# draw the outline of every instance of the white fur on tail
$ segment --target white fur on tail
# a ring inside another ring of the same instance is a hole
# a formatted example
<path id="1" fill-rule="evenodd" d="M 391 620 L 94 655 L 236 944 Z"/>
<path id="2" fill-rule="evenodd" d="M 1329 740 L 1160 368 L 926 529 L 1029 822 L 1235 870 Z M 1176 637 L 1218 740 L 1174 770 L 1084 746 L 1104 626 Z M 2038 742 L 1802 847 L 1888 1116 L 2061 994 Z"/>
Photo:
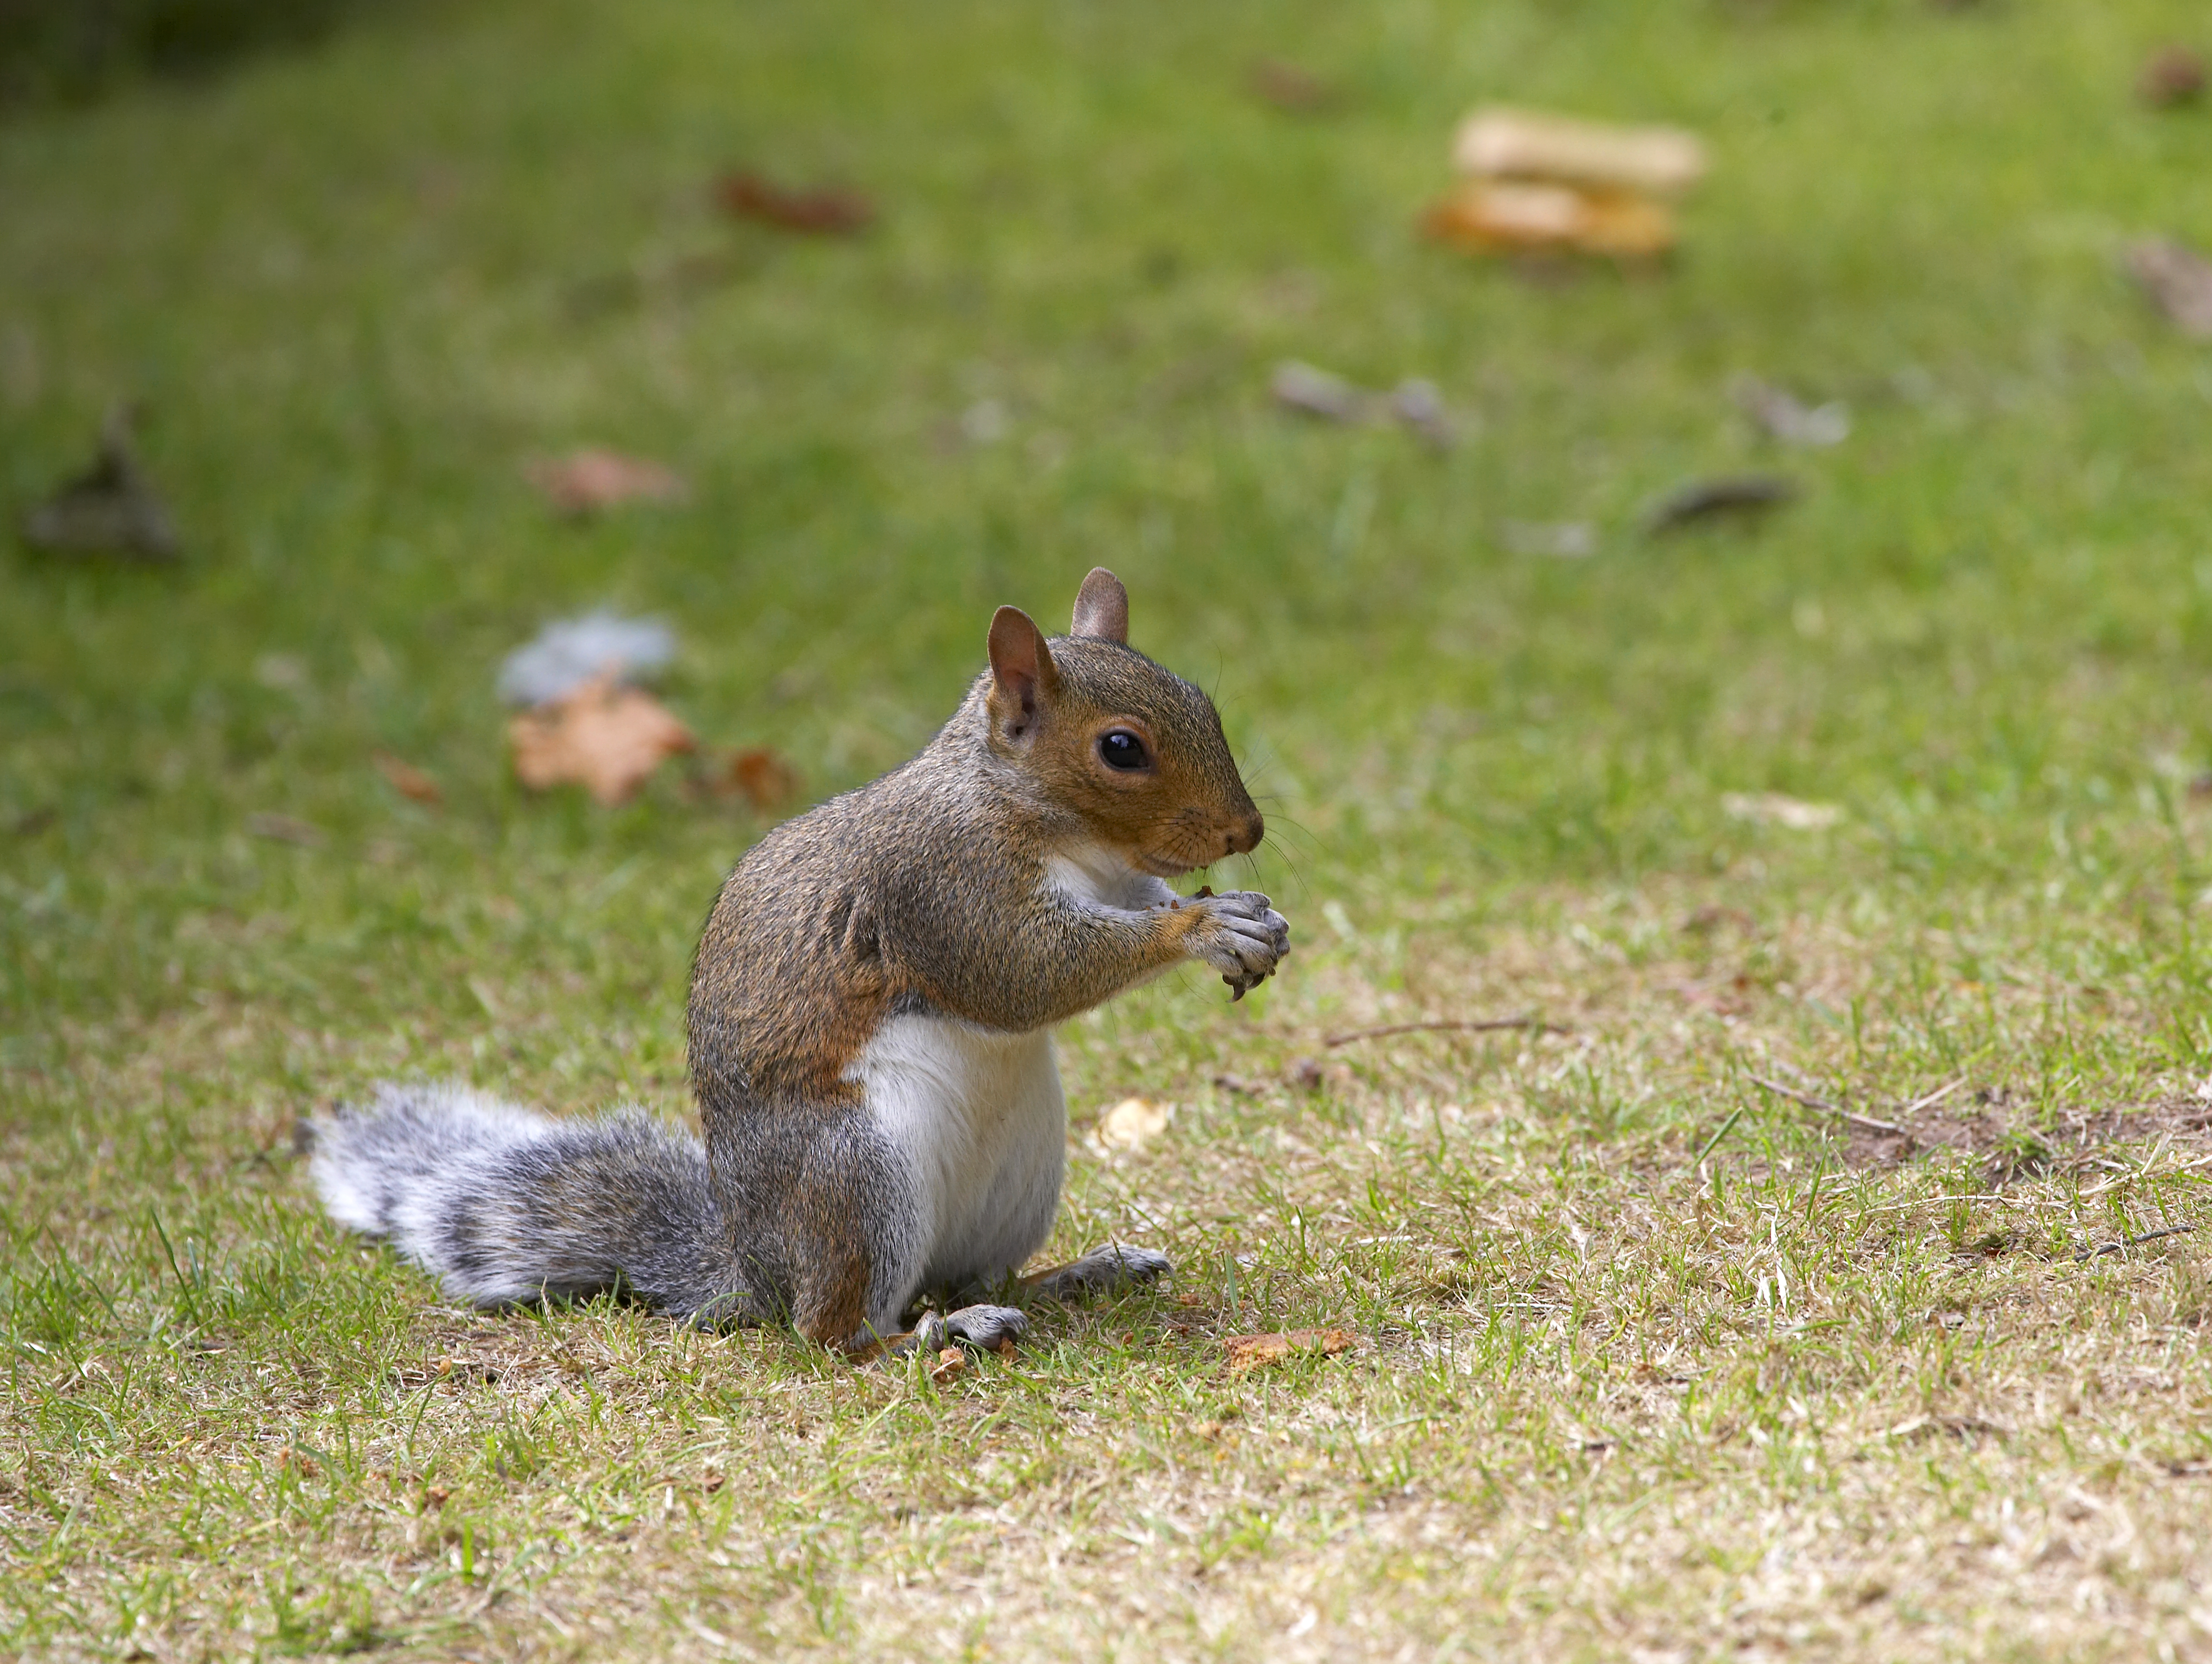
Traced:
<path id="1" fill-rule="evenodd" d="M 556 1124 L 538 1114 L 452 1083 L 411 1085 L 377 1084 L 371 1106 L 318 1122 L 310 1174 L 329 1212 L 337 1221 L 366 1235 L 387 1238 L 408 1258 L 440 1272 L 444 1234 L 453 1218 L 479 1195 L 486 1171 L 499 1156 L 551 1137 Z M 506 1291 L 455 1286 L 450 1291 L 465 1298 L 512 1297 Z"/>

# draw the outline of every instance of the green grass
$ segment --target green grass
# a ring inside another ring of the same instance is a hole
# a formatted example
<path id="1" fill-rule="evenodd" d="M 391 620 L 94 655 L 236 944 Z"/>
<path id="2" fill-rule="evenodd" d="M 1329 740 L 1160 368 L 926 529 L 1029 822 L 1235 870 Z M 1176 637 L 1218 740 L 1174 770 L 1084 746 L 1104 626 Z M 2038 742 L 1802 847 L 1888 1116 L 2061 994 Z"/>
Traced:
<path id="1" fill-rule="evenodd" d="M 148 401 L 147 452 L 191 544 L 179 574 L 0 563 L 0 1637 L 28 1655 L 1408 1657 L 2212 1657 L 2212 1236 L 2075 1254 L 2209 1217 L 2212 824 L 2188 783 L 2212 762 L 2212 360 L 2148 312 L 2117 269 L 2131 235 L 2212 239 L 2212 113 L 2144 112 L 2129 94 L 2142 56 L 2204 25 L 2179 3 L 1843 3 L 884 6 L 488 1 L 377 15 L 313 52 L 0 126 L 0 501 L 20 507 L 79 463 L 111 399 Z M 678 624 L 670 704 L 714 744 L 775 744 L 821 796 L 903 759 L 957 701 L 1001 601 L 1056 623 L 1094 562 L 1128 580 L 1138 644 L 1212 688 L 1275 830 L 1255 866 L 1297 932 L 1286 976 L 1242 1005 L 1194 974 L 1069 1027 L 1062 1050 L 1078 1137 L 1059 1248 L 1124 1232 L 1176 1254 L 1171 1290 L 1046 1316 L 1035 1345 L 951 1382 L 841 1366 L 779 1332 L 698 1337 L 624 1307 L 481 1319 L 319 1218 L 285 1136 L 298 1113 L 388 1075 L 446 1075 L 568 1110 L 631 1099 L 684 1114 L 681 994 L 697 922 L 758 823 L 660 781 L 623 810 L 522 793 L 505 772 L 494 669 L 544 619 L 606 603 Z M 1410 233 L 1463 109 L 1490 98 L 1695 126 L 1717 156 L 1671 270 L 1540 281 L 1425 248 Z M 1267 372 L 1294 355 L 1376 385 L 1433 377 L 1466 434 L 1443 456 L 1398 432 L 1304 426 L 1269 406 Z M 717 221 L 705 186 L 732 163 L 866 188 L 884 217 L 858 242 L 791 241 Z M 525 459 L 593 441 L 666 459 L 691 481 L 689 505 L 556 522 L 519 477 Z M 1643 538 L 1642 506 L 1689 476 L 1778 466 L 1806 493 L 1758 530 Z M 1769 453 L 1728 399 L 1746 370 L 1851 402 L 1854 434 L 1832 452 Z M 1223 1337 L 1312 1323 L 1357 1331 L 1346 1356 L 1232 1376 Z M 1292 58 L 1342 88 L 1326 118 L 1285 117 L 1243 90 L 1258 57 Z M 1322 1042 L 1362 1023 L 1528 1013 L 1566 1029 Z M 1126 1092 L 1177 1106 L 1152 1144 L 1106 1157 L 1081 1135 Z M 1826 831 L 1731 818 L 1723 796 L 1772 792 L 1842 808 Z M 1753 1084 L 1754 1073 L 1917 1130 L 1917 1154 Z M 1595 522 L 1589 560 L 1513 553 L 1512 520 Z M 371 763 L 386 750 L 436 774 L 441 808 L 402 800 Z M 960 416 L 987 398 L 1009 414 L 999 443 L 963 439 Z M 252 835 L 270 813 L 319 828 L 313 847 Z"/>

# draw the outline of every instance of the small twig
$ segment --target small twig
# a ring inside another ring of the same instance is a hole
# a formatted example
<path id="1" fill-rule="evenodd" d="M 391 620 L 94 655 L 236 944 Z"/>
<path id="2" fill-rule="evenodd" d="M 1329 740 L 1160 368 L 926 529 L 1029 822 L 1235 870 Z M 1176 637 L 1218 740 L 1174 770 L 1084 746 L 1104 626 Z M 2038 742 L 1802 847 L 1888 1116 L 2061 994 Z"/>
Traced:
<path id="1" fill-rule="evenodd" d="M 1893 1135 L 1907 1136 L 1907 1129 L 1897 1124 L 1852 1112 L 1822 1099 L 1755 1074 L 1747 1077 L 1756 1084 L 1814 1110 L 1832 1114 L 1852 1124 Z"/>
<path id="2" fill-rule="evenodd" d="M 1421 1021 L 1363 1029 L 1325 1038 L 1323 1046 L 1331 1048 L 1360 1040 L 1418 1032 L 1437 1031 L 1477 1032 L 1521 1029 L 1565 1034 L 1571 1030 L 1528 1017 L 1501 1019 Z"/>
<path id="3" fill-rule="evenodd" d="M 1740 1106 L 1726 1120 L 1699 1151 L 1692 1165 L 1701 1169 L 1704 1163 L 1744 1113 L 1743 1108 Z"/>
<path id="4" fill-rule="evenodd" d="M 1873 1205 L 1861 1211 L 1864 1213 L 1876 1213 L 1917 1207 L 1960 1203 L 1997 1204 L 2017 1207 L 2066 1209 L 2075 1206 L 2073 1202 L 2047 1199 L 1996 1194 L 1942 1194 Z"/>
<path id="5" fill-rule="evenodd" d="M 1909 1116 L 1932 1107 L 1966 1083 L 1966 1077 L 1962 1076 L 1908 1105 L 1900 1113 L 1905 1115 Z"/>
<path id="6" fill-rule="evenodd" d="M 2133 1247 L 2169 1236 L 2194 1232 L 2197 1227 L 2193 1224 L 2186 1224 L 2148 1232 L 2092 1249 L 2085 1246 L 2077 1248 L 2074 1253 L 2076 1261 L 2084 1261 L 2095 1258 L 2120 1253 Z"/>

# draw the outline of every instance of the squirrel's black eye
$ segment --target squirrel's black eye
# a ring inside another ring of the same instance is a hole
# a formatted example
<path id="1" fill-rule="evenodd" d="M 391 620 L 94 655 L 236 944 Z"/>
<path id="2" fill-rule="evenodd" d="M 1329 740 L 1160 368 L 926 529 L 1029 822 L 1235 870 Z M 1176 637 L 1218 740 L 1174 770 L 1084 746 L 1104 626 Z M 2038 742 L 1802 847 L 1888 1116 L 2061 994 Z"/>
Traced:
<path id="1" fill-rule="evenodd" d="M 1099 756 L 1109 767 L 1120 770 L 1137 770 L 1147 767 L 1151 761 L 1149 752 L 1142 739 L 1129 731 L 1117 728 L 1109 731 L 1099 738 L 1097 746 Z"/>

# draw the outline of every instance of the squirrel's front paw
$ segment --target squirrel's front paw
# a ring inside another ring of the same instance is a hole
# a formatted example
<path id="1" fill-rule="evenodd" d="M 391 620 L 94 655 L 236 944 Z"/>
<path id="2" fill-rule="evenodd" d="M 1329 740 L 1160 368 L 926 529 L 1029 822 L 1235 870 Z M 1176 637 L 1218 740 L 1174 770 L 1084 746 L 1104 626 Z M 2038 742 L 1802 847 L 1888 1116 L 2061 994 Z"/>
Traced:
<path id="1" fill-rule="evenodd" d="M 1231 892 L 1185 903 L 1205 908 L 1204 919 L 1192 928 L 1188 939 L 1192 952 L 1220 972 L 1238 999 L 1274 971 L 1291 949 L 1288 922 L 1273 909 L 1267 896 L 1255 892 Z"/>

